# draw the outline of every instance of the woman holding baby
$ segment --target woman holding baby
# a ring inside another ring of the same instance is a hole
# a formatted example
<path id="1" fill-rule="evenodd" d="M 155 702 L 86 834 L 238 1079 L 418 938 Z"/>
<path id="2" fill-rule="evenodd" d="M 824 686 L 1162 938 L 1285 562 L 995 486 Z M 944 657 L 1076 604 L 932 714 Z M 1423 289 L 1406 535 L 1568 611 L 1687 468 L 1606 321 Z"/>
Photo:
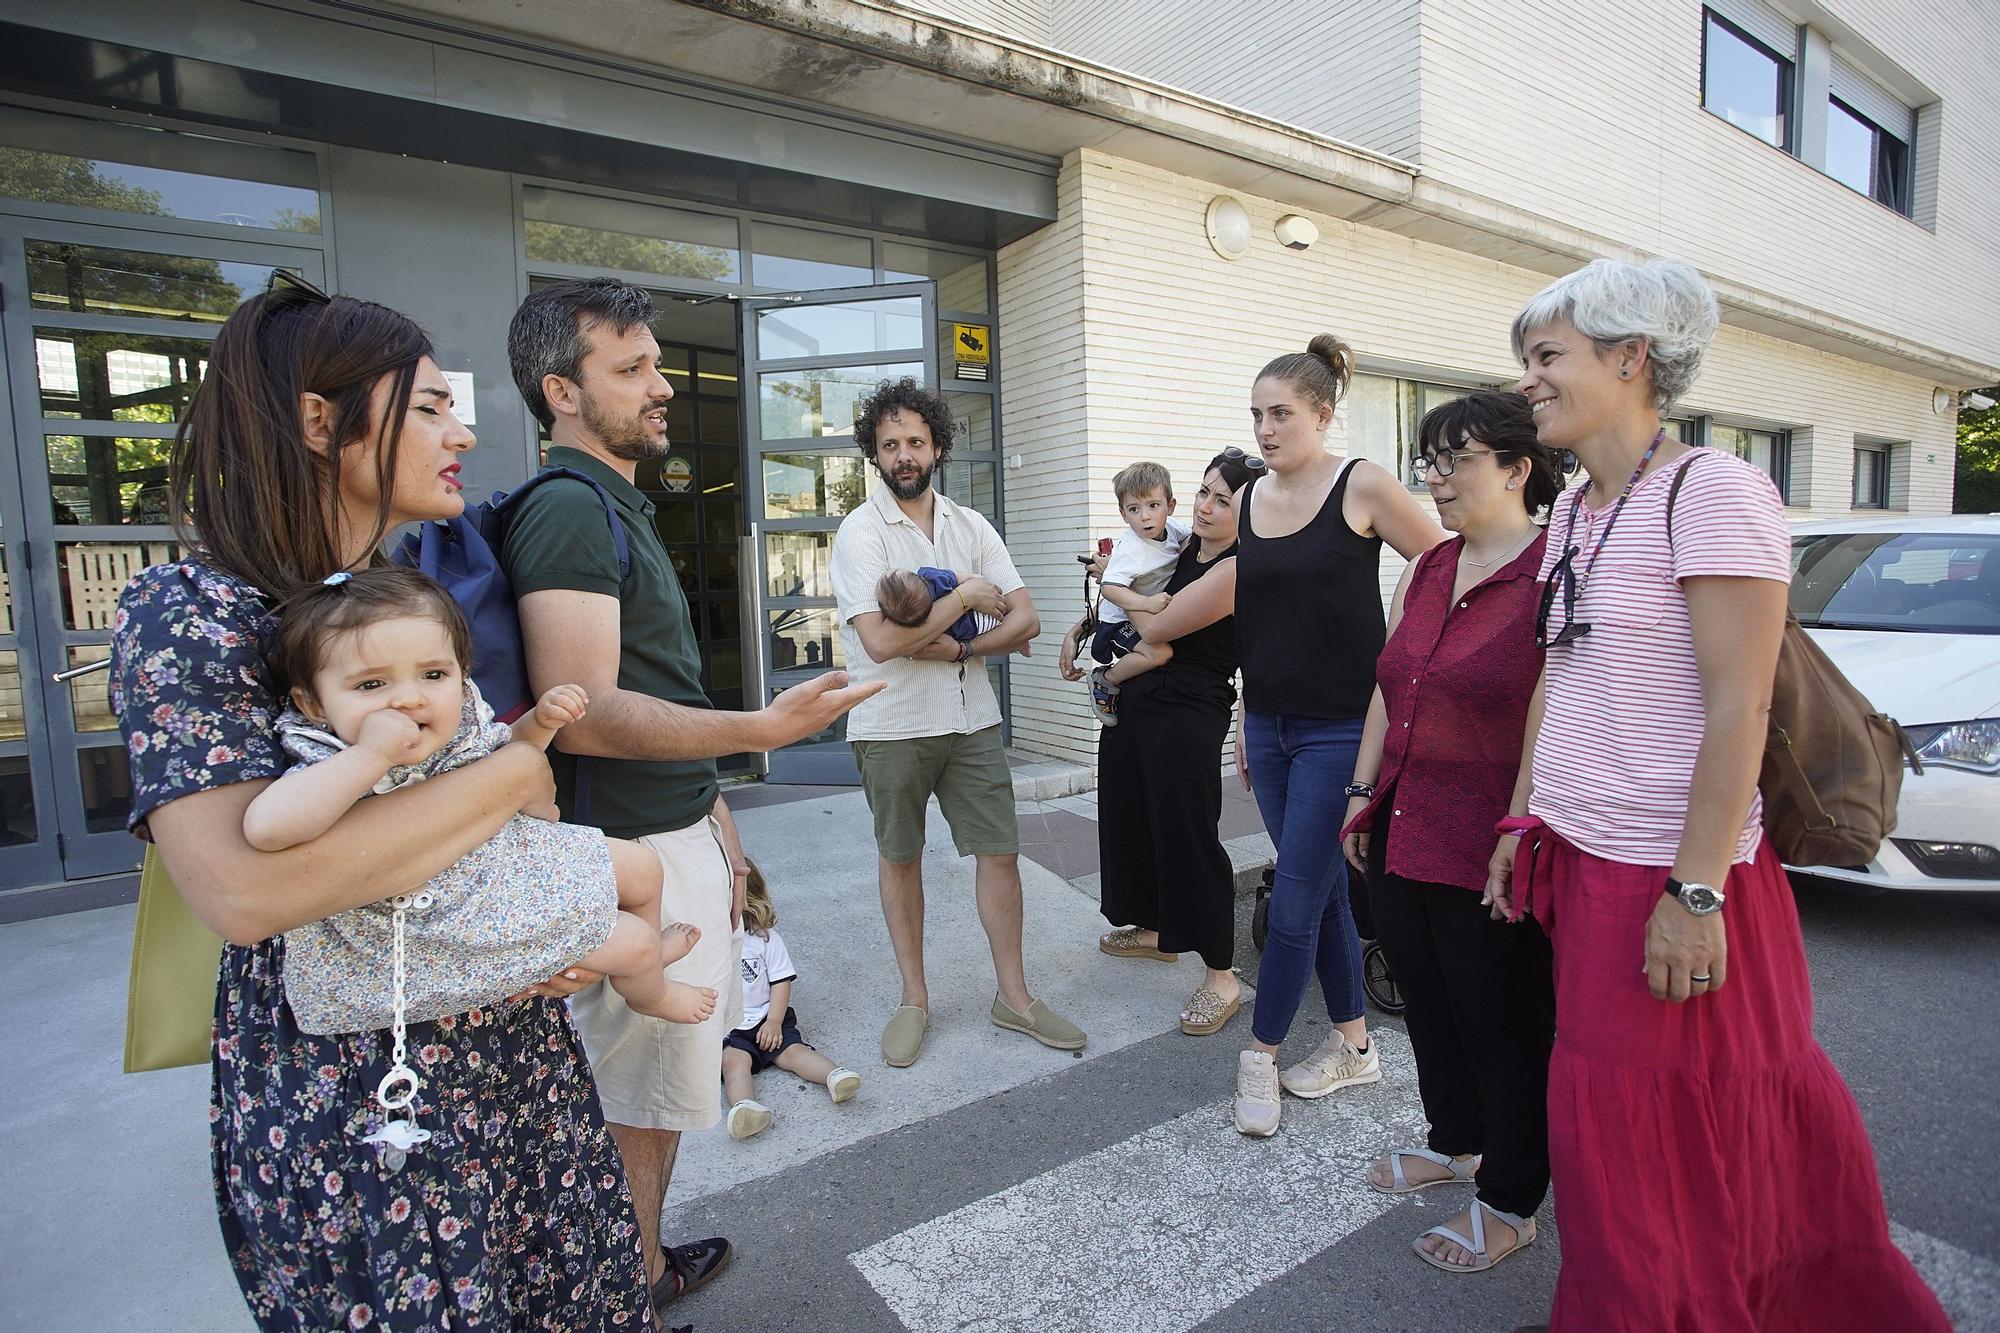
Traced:
<path id="1" fill-rule="evenodd" d="M 264 1329 L 393 1327 L 655 1328 L 635 1215 L 585 1056 L 561 1001 L 541 997 L 408 1025 L 408 1060 L 420 1069 L 428 1142 L 408 1149 L 383 1139 L 376 1091 L 400 1054 L 387 1031 L 318 1036 L 302 1031 L 287 1001 L 284 931 L 420 887 L 493 836 L 516 813 L 550 809 L 554 790 L 546 757 L 532 746 L 512 744 L 460 769 L 357 803 L 319 836 L 280 851 L 261 851 L 245 838 L 245 807 L 287 767 L 275 723 L 284 702 L 258 649 L 283 595 L 380 562 L 379 542 L 394 526 L 460 514 L 456 460 L 475 440 L 452 413 L 452 394 L 422 330 L 391 309 L 284 283 L 242 305 L 217 331 L 204 380 L 173 449 L 174 496 L 188 554 L 140 574 L 123 594 L 114 626 L 112 692 L 132 761 L 132 829 L 153 842 L 188 905 L 224 938 L 218 981 L 209 1119 L 220 1231 L 253 1320 Z"/>

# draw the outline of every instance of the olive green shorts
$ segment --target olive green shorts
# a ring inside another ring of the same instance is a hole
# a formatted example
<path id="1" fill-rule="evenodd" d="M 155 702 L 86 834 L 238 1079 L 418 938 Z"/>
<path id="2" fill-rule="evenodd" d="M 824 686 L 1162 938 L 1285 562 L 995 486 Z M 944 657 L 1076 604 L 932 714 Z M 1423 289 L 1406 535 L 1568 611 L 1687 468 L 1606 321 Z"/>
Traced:
<path id="1" fill-rule="evenodd" d="M 1001 728 L 998 724 L 976 732 L 890 740 L 856 740 L 851 743 L 872 817 L 879 855 L 894 864 L 918 860 L 924 848 L 926 810 L 929 797 L 936 795 L 960 856 L 1015 854 L 1020 848 L 1011 776 L 1001 741 Z"/>

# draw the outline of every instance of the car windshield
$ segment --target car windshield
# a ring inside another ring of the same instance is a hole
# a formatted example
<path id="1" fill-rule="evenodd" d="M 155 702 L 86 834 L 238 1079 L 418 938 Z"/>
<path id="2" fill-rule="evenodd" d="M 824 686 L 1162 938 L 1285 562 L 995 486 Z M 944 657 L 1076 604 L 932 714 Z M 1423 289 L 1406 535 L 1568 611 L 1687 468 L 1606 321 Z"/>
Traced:
<path id="1" fill-rule="evenodd" d="M 1790 605 L 1805 626 L 1926 633 L 2000 634 L 2000 535 L 1944 533 L 1811 534 L 1794 538 Z"/>

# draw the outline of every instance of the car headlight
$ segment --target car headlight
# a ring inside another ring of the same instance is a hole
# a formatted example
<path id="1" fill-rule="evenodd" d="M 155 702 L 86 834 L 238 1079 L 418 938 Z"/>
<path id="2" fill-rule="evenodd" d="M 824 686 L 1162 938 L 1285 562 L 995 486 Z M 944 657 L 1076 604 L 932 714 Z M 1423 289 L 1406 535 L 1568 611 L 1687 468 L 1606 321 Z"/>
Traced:
<path id="1" fill-rule="evenodd" d="M 2000 718 L 1970 720 L 1908 730 L 1921 762 L 1985 773 L 2000 773 Z"/>

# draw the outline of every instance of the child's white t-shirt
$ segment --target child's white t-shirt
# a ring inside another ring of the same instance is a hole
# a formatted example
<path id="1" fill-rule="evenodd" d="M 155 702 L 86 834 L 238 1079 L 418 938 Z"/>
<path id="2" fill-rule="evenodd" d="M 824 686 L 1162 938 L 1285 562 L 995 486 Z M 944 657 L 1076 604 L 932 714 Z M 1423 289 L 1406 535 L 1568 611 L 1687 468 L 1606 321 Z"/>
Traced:
<path id="1" fill-rule="evenodd" d="M 766 938 L 750 931 L 745 931 L 741 959 L 741 971 L 743 990 L 743 1014 L 739 1030 L 755 1027 L 763 1022 L 770 1012 L 774 983 L 796 979 L 796 970 L 780 935 L 773 929 Z"/>
<path id="2" fill-rule="evenodd" d="M 1124 586 L 1141 595 L 1152 595 L 1163 590 L 1191 533 L 1191 525 L 1185 521 L 1169 517 L 1163 538 L 1157 541 L 1146 540 L 1128 528 L 1116 538 L 1101 580 L 1102 584 Z M 1120 623 L 1129 619 L 1127 613 L 1107 599 L 1100 601 L 1098 616 L 1100 623 Z"/>

